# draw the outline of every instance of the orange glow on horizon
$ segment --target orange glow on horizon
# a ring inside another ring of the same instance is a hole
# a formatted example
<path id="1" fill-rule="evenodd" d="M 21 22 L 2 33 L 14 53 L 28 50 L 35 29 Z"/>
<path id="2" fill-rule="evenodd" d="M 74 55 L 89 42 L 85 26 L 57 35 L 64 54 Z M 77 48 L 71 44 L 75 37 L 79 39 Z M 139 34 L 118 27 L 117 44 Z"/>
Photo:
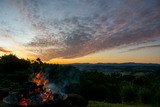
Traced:
<path id="1" fill-rule="evenodd" d="M 159 63 L 160 65 L 160 58 L 159 54 L 157 54 L 159 50 L 150 49 L 148 50 L 144 50 L 134 51 L 126 53 L 120 53 L 119 51 L 115 50 L 100 52 L 93 54 L 87 55 L 82 57 L 69 59 L 58 58 L 52 59 L 48 61 L 45 62 L 50 63 L 62 64 L 79 63 L 124 63 L 128 62 L 143 63 Z M 152 55 L 154 51 L 155 51 L 154 55 Z"/>
<path id="2" fill-rule="evenodd" d="M 105 51 L 92 54 L 81 57 L 75 58 L 66 59 L 62 58 L 54 58 L 47 61 L 44 60 L 39 57 L 42 61 L 47 63 L 54 64 L 63 64 L 80 63 L 123 63 L 128 62 L 145 63 L 159 63 L 160 65 L 160 57 L 158 53 L 160 51 L 156 49 L 144 49 L 146 50 L 131 51 L 133 52 L 120 53 L 120 51 L 118 50 L 112 50 L 108 51 L 108 50 Z M 17 55 L 18 58 L 22 58 L 26 59 L 35 60 L 38 58 L 36 53 L 33 53 L 28 51 L 23 48 L 22 47 L 20 51 L 20 49 L 12 51 L 12 55 L 13 54 Z M 6 53 L 0 52 L 0 56 L 9 54 L 11 53 Z"/>
<path id="3" fill-rule="evenodd" d="M 100 63 L 125 63 L 129 62 L 142 63 L 159 63 L 160 65 L 160 62 L 156 61 L 152 61 L 148 62 L 144 60 L 141 59 L 137 60 L 130 60 L 124 59 L 126 60 L 122 59 L 115 59 L 109 60 L 105 59 L 103 60 L 95 59 L 89 60 L 75 59 L 51 59 L 53 60 L 45 61 L 46 63 L 55 64 L 65 64 L 80 63 L 93 63 L 91 64 Z"/>

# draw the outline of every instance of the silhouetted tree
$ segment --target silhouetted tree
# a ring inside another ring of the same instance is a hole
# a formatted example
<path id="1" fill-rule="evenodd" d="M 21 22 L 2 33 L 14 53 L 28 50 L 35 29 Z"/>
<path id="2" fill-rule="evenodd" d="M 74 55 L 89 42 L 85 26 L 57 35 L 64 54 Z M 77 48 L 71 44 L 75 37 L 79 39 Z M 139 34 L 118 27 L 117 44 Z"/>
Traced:
<path id="1" fill-rule="evenodd" d="M 141 88 L 140 90 L 139 88 L 139 92 L 140 100 L 141 102 L 146 104 L 147 102 L 148 104 L 152 102 L 152 97 L 153 97 L 150 90 L 145 88 Z"/>
<path id="2" fill-rule="evenodd" d="M 30 67 L 30 61 L 28 61 L 24 59 L 20 59 L 16 56 L 12 54 L 8 54 L 10 55 L 5 55 L 0 58 L 0 64 L 1 72 L 8 73 L 14 73 L 16 71 L 21 71 L 25 70 Z"/>
<path id="3" fill-rule="evenodd" d="M 123 86 L 122 87 L 122 98 L 123 102 L 136 102 L 136 99 L 137 95 L 136 91 L 133 86 L 128 84 L 129 85 Z"/>

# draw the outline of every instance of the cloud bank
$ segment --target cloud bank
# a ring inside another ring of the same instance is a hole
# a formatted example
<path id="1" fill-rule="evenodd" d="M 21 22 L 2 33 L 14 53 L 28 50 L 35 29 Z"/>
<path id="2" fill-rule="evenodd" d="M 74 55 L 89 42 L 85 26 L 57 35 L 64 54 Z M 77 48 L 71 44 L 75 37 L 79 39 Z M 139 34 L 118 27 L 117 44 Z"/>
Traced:
<path id="1" fill-rule="evenodd" d="M 121 53 L 133 51 L 141 50 L 151 48 L 160 48 L 160 44 L 158 44 L 156 45 L 144 46 L 139 47 L 130 49 L 126 50 L 128 51 L 121 52 Z"/>
<path id="2" fill-rule="evenodd" d="M 23 45 L 26 46 L 28 50 L 36 53 L 37 57 L 47 60 L 54 58 L 74 58 L 83 56 L 101 51 L 117 48 L 129 46 L 137 46 L 135 45 L 151 42 L 155 42 L 160 39 L 160 0 L 118 0 L 58 0 L 25 0 L 13 2 L 16 6 L 18 11 L 21 15 L 21 18 L 25 20 L 34 33 L 33 39 Z"/>
<path id="3" fill-rule="evenodd" d="M 10 51 L 6 49 L 5 49 L 2 47 L 0 47 L 0 52 L 7 53 L 11 53 L 13 51 Z"/>

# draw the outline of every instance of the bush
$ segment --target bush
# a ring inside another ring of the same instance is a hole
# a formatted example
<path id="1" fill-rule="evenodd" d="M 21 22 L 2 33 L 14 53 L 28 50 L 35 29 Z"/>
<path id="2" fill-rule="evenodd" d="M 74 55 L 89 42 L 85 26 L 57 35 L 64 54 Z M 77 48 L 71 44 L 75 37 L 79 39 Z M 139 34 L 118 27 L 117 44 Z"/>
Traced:
<path id="1" fill-rule="evenodd" d="M 122 98 L 123 102 L 136 102 L 136 99 L 137 95 L 136 91 L 132 85 L 125 85 L 127 86 L 122 86 L 122 91 L 121 89 L 122 93 Z"/>
<path id="2" fill-rule="evenodd" d="M 1 72 L 6 73 L 15 73 L 15 71 L 21 71 L 25 70 L 30 67 L 30 61 L 24 60 L 25 59 L 20 59 L 16 56 L 11 54 L 9 55 L 5 55 L 0 58 L 0 64 Z"/>
<path id="3" fill-rule="evenodd" d="M 139 92 L 141 104 L 142 103 L 148 104 L 152 102 L 152 99 L 153 95 L 151 95 L 151 91 L 150 90 L 145 88 L 141 88 Z"/>

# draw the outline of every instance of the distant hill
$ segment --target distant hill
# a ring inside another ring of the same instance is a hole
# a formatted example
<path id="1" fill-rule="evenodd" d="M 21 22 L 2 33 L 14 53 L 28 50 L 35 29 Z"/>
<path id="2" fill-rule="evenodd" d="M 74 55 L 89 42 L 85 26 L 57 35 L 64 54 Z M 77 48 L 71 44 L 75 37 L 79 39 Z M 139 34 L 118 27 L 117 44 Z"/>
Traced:
<path id="1" fill-rule="evenodd" d="M 130 62 L 126 63 L 98 63 L 94 64 L 86 63 L 80 63 L 68 64 L 71 65 L 81 70 L 86 70 L 91 71 L 89 70 L 94 70 L 107 73 L 118 72 L 150 72 L 157 71 L 159 70 L 160 72 L 160 64 L 155 64 L 151 63 L 145 64 L 147 63 L 139 63 Z"/>

